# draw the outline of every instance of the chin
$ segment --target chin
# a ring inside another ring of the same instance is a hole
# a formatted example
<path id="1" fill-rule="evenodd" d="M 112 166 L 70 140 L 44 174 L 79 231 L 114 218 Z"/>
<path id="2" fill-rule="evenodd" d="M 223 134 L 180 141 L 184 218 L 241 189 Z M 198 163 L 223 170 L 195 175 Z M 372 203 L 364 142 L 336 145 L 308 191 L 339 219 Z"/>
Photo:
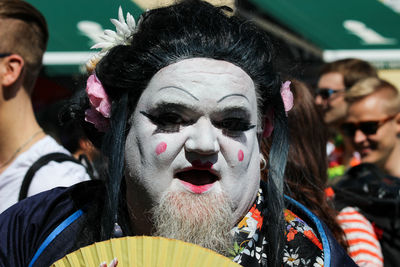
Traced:
<path id="1" fill-rule="evenodd" d="M 366 155 L 367 156 L 362 156 L 361 158 L 361 162 L 364 163 L 371 163 L 375 164 L 375 162 L 373 160 L 372 161 L 370 157 Z"/>
<path id="2" fill-rule="evenodd" d="M 176 239 L 195 244 L 211 249 L 223 255 L 227 255 L 228 251 L 232 246 L 232 239 L 230 232 L 233 226 L 233 215 L 232 206 L 226 196 L 222 193 L 211 192 L 203 194 L 194 194 L 189 192 L 179 191 L 169 191 L 163 195 L 158 205 L 153 208 L 151 212 L 153 217 L 155 229 L 153 235 Z"/>
<path id="3" fill-rule="evenodd" d="M 369 163 L 373 164 L 378 165 L 379 161 L 379 158 L 373 155 L 369 154 L 366 155 L 361 158 L 361 161 L 364 163 Z"/>

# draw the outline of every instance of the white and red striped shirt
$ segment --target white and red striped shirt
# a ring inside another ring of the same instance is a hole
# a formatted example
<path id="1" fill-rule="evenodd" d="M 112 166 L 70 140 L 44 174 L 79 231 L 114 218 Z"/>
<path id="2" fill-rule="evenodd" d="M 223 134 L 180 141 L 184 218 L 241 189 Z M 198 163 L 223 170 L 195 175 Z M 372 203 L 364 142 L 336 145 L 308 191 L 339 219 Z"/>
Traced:
<path id="1" fill-rule="evenodd" d="M 338 217 L 337 215 L 338 222 L 344 231 L 349 245 L 349 255 L 359 266 L 366 267 L 383 267 L 383 258 L 381 248 L 373 227 L 369 221 L 353 207 L 346 207 L 340 211 Z"/>

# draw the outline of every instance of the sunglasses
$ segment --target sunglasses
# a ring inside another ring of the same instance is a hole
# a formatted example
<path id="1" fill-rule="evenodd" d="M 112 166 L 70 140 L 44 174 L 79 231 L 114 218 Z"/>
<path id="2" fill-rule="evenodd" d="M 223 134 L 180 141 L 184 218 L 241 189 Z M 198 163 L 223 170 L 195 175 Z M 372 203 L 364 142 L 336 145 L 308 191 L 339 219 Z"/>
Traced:
<path id="1" fill-rule="evenodd" d="M 11 55 L 11 53 L 0 53 L 0 58 L 6 57 Z"/>
<path id="2" fill-rule="evenodd" d="M 344 134 L 351 137 L 354 137 L 356 131 L 359 130 L 365 134 L 366 135 L 371 135 L 376 134 L 377 130 L 384 124 L 389 121 L 393 119 L 397 114 L 395 114 L 384 119 L 373 121 L 367 121 L 355 123 L 344 123 L 341 125 L 341 129 L 342 129 Z"/>
<path id="3" fill-rule="evenodd" d="M 315 93 L 317 97 L 318 96 L 321 96 L 322 99 L 327 100 L 331 98 L 334 94 L 345 91 L 346 89 L 335 90 L 328 88 L 318 88 Z"/>

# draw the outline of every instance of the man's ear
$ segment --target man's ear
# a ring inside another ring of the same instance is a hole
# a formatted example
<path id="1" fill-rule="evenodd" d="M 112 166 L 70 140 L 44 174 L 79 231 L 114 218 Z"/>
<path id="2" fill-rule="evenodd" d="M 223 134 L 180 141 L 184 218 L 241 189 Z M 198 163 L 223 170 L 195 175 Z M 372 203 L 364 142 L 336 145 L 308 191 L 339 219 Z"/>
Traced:
<path id="1" fill-rule="evenodd" d="M 263 138 L 267 138 L 270 137 L 273 131 L 274 127 L 273 122 L 274 118 L 274 114 L 273 109 L 269 109 L 268 111 L 263 118 L 263 132 L 262 136 Z"/>
<path id="2" fill-rule="evenodd" d="M 3 76 L 1 81 L 3 87 L 9 87 L 13 85 L 18 80 L 22 73 L 24 65 L 24 59 L 20 56 L 16 54 L 11 54 L 13 55 L 8 56 L 3 59 L 1 63 L 2 71 L 2 76 Z"/>

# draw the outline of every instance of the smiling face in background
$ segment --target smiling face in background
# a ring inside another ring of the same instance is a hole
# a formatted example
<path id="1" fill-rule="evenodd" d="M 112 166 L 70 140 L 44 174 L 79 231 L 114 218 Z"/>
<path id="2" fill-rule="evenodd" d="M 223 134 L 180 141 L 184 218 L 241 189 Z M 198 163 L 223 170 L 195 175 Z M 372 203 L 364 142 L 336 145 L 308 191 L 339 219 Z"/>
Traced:
<path id="1" fill-rule="evenodd" d="M 356 130 L 352 139 L 355 149 L 360 153 L 362 162 L 372 163 L 383 169 L 390 159 L 396 153 L 393 153 L 399 144 L 398 136 L 399 132 L 399 127 L 398 122 L 399 116 L 394 116 L 397 113 L 387 107 L 389 102 L 396 96 L 388 90 L 381 90 L 363 98 L 362 99 L 351 104 L 348 111 L 347 123 L 358 123 L 372 121 L 382 121 L 374 134 L 367 134 L 359 129 Z M 394 158 L 397 166 L 398 159 Z"/>
<path id="2" fill-rule="evenodd" d="M 207 194 L 220 195 L 226 197 L 233 212 L 232 225 L 244 215 L 253 203 L 259 186 L 260 168 L 259 146 L 257 139 L 258 111 L 255 87 L 251 78 L 240 68 L 228 62 L 203 58 L 194 58 L 180 61 L 164 68 L 155 74 L 141 96 L 135 110 L 130 119 L 131 127 L 127 138 L 125 151 L 126 159 L 127 198 L 145 198 L 152 202 L 142 209 L 147 210 L 161 201 L 162 197 L 169 192 L 197 197 L 201 196 L 207 198 Z M 185 210 L 184 202 L 179 209 Z"/>

